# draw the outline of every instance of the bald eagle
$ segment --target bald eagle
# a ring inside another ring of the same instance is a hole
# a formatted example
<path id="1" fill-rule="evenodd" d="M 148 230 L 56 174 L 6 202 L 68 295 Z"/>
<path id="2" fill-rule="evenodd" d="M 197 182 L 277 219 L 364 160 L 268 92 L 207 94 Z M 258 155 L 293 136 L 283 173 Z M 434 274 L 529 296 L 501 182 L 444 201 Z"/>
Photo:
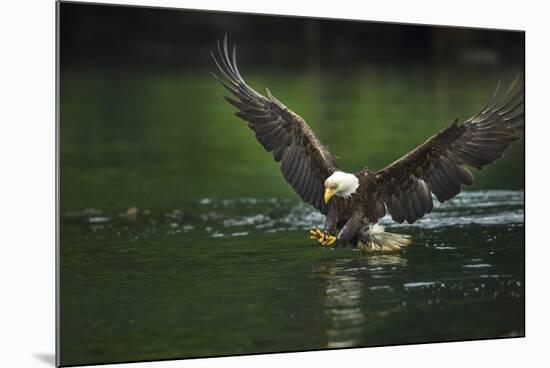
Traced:
<path id="1" fill-rule="evenodd" d="M 248 86 L 237 68 L 235 45 L 229 55 L 226 36 L 222 46 L 217 43 L 217 56 L 212 52 L 212 56 L 223 77 L 212 74 L 233 96 L 224 98 L 237 109 L 236 115 L 247 122 L 259 142 L 280 164 L 281 171 L 285 179 L 302 199 L 326 216 L 324 230 L 314 229 L 310 230 L 310 237 L 325 246 L 345 245 L 349 244 L 366 251 L 396 251 L 411 243 L 410 236 L 389 233 L 376 223 L 388 213 L 396 223 L 413 223 L 433 210 L 433 196 L 442 203 L 456 196 L 461 190 L 462 185 L 471 185 L 475 179 L 466 166 L 474 167 L 479 170 L 501 158 L 510 144 L 517 139 L 524 125 L 524 108 L 523 89 L 517 78 L 505 92 L 501 92 L 499 82 L 490 102 L 475 115 L 463 122 L 456 119 L 448 126 L 399 159 L 379 171 L 370 171 L 366 168 L 354 173 L 348 173 L 337 167 L 335 158 L 320 142 L 306 122 L 272 95 L 266 87 L 266 97 Z"/>

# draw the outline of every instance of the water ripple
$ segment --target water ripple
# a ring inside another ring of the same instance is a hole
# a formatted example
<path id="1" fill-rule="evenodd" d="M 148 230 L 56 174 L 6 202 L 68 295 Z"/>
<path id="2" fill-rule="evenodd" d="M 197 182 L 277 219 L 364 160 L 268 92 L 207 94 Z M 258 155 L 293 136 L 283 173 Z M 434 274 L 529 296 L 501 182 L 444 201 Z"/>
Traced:
<path id="1" fill-rule="evenodd" d="M 323 226 L 325 217 L 312 207 L 292 198 L 244 198 L 224 199 L 204 198 L 199 200 L 195 209 L 173 209 L 155 216 L 148 210 L 133 209 L 132 213 L 128 211 L 117 214 L 103 214 L 101 210 L 90 208 L 65 213 L 64 218 L 81 220 L 91 225 L 96 225 L 118 221 L 148 221 L 155 227 L 164 223 L 171 229 L 171 233 L 186 233 L 194 231 L 206 231 L 211 237 L 230 236 L 245 236 L 254 232 L 275 233 L 309 229 Z M 506 225 L 513 226 L 524 222 L 524 191 L 510 191 L 492 190 L 464 192 L 442 205 L 434 199 L 434 210 L 413 224 L 397 224 L 387 215 L 380 220 L 381 224 L 389 227 L 431 229 L 441 228 L 449 226 L 486 225 Z M 436 248 L 444 251 L 443 245 Z"/>
<path id="2" fill-rule="evenodd" d="M 495 225 L 524 223 L 524 191 L 507 191 L 492 190 L 486 191 L 463 192 L 454 199 L 442 205 L 434 199 L 434 211 L 413 224 L 396 224 L 388 214 L 379 221 L 384 225 L 395 227 L 410 227 L 430 229 L 451 226 L 461 226 L 474 224 L 485 225 Z M 222 206 L 226 208 L 236 207 L 247 209 L 253 212 L 223 220 L 223 226 L 228 227 L 253 226 L 257 229 L 263 229 L 270 232 L 283 231 L 289 229 L 306 229 L 323 226 L 324 216 L 307 205 L 289 200 L 241 198 L 237 199 L 220 201 L 208 200 L 208 204 L 215 207 Z M 268 215 L 264 214 L 267 206 L 269 212 L 275 203 L 278 209 L 288 208 L 287 212 L 281 211 Z"/>

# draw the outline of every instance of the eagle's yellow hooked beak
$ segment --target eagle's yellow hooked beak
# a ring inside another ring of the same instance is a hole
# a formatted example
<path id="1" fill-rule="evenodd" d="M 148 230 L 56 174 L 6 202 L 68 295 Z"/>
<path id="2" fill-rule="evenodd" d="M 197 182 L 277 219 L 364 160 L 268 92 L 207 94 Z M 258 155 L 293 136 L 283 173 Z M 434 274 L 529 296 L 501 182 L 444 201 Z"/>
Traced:
<path id="1" fill-rule="evenodd" d="M 324 198 L 324 202 L 327 204 L 331 197 L 335 194 L 336 190 L 335 189 L 327 188 L 325 189 Z"/>

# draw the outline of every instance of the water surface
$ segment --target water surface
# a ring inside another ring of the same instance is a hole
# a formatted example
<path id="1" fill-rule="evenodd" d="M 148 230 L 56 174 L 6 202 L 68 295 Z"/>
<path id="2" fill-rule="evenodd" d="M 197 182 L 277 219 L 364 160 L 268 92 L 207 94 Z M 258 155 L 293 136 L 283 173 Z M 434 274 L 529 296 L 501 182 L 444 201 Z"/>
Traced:
<path id="1" fill-rule="evenodd" d="M 244 198 L 224 201 L 201 199 L 191 213 L 175 210 L 163 213 L 145 212 L 134 219 L 125 215 L 89 209 L 64 215 L 62 258 L 62 339 L 66 339 L 65 362 L 96 362 L 187 357 L 408 343 L 523 335 L 524 331 L 523 193 L 515 191 L 465 192 L 446 206 L 435 208 L 431 216 L 415 225 L 392 226 L 389 230 L 413 235 L 415 243 L 403 253 L 387 255 L 364 255 L 350 249 L 327 249 L 307 240 L 307 229 L 323 224 L 321 216 L 307 207 L 289 200 Z"/>

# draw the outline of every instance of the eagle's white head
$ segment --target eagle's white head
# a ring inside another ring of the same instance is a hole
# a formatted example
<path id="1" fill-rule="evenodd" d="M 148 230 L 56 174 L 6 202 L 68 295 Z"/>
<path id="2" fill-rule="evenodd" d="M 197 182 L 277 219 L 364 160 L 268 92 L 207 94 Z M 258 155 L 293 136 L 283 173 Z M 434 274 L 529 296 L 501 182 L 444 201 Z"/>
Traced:
<path id="1" fill-rule="evenodd" d="M 325 188 L 324 200 L 327 204 L 331 197 L 335 195 L 341 197 L 348 197 L 356 191 L 359 186 L 359 179 L 355 175 L 338 171 L 329 176 L 326 180 L 324 184 Z"/>

